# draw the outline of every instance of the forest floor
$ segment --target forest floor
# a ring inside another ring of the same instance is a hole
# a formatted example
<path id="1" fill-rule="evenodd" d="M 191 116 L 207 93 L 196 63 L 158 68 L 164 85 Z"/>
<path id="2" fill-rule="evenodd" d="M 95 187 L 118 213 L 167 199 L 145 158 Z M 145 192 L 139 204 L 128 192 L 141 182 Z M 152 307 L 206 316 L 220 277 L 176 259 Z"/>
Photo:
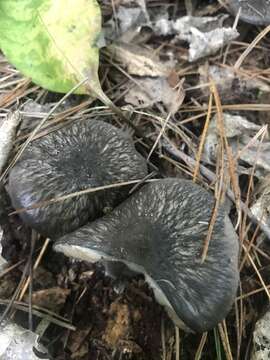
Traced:
<path id="1" fill-rule="evenodd" d="M 146 285 L 142 276 L 132 279 L 122 293 L 116 292 L 113 281 L 105 276 L 103 266 L 76 262 L 53 252 L 51 242 L 39 236 L 23 223 L 12 207 L 4 186 L 0 188 L 0 224 L 3 231 L 2 244 L 4 257 L 9 263 L 0 274 L 0 310 L 5 311 L 18 323 L 34 329 L 43 321 L 47 321 L 47 328 L 42 338 L 53 359 L 95 360 L 124 359 L 154 360 L 193 359 L 250 359 L 253 345 L 253 333 L 256 322 L 267 310 L 270 297 L 270 220 L 259 215 L 262 210 L 269 211 L 263 199 L 269 202 L 270 184 L 270 151 L 268 125 L 270 121 L 270 37 L 265 32 L 257 43 L 252 42 L 264 28 L 242 22 L 236 26 L 240 36 L 215 52 L 190 62 L 189 43 L 172 32 L 161 34 L 164 29 L 150 24 L 164 18 L 163 25 L 186 14 L 185 1 L 146 0 L 146 9 L 139 5 L 145 2 L 118 0 L 101 0 L 104 27 L 110 35 L 115 31 L 122 41 L 127 41 L 130 46 L 118 45 L 115 58 L 110 47 L 101 50 L 100 77 L 103 90 L 114 103 L 124 111 L 131 112 L 134 125 L 155 145 L 151 150 L 146 143 L 142 154 L 147 158 L 151 152 L 153 177 L 158 175 L 194 179 L 222 200 L 227 193 L 229 215 L 238 232 L 241 249 L 239 258 L 240 284 L 234 305 L 226 319 L 214 329 L 205 334 L 189 334 L 175 328 L 163 309 L 155 300 L 151 289 Z M 20 145 L 63 95 L 51 93 L 35 85 L 17 72 L 2 55 L 0 61 L 0 104 L 2 117 L 19 108 L 23 117 L 23 125 L 17 133 L 12 158 Z M 127 125 L 102 104 L 85 96 L 71 95 L 48 119 L 36 136 L 40 137 L 77 119 L 101 118 L 127 130 Z M 235 20 L 218 1 L 204 0 L 193 11 L 193 15 L 218 17 L 221 26 L 233 26 Z M 139 17 L 133 24 L 128 24 L 128 16 Z M 144 143 L 133 133 L 134 144 Z M 220 194 L 217 190 L 221 181 L 223 185 Z M 210 125 L 221 120 L 217 128 Z M 222 22 L 220 14 L 228 15 Z M 35 249 L 30 245 L 35 237 Z"/>

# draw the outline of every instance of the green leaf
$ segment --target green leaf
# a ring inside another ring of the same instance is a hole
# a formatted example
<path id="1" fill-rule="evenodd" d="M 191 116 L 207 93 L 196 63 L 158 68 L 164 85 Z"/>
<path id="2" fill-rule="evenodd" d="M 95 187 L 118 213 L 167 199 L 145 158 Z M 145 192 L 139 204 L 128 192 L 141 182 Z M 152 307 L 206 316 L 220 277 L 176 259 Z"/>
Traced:
<path id="1" fill-rule="evenodd" d="M 51 91 L 66 93 L 88 76 L 89 79 L 88 85 L 82 86 L 75 92 L 80 93 L 89 93 L 89 86 L 96 95 L 102 98 L 103 96 L 98 77 L 99 53 L 97 43 L 100 37 L 101 29 L 101 12 L 96 0 L 0 0 L 0 46 L 3 52 L 11 63 L 26 76 L 31 78 L 33 82 Z"/>

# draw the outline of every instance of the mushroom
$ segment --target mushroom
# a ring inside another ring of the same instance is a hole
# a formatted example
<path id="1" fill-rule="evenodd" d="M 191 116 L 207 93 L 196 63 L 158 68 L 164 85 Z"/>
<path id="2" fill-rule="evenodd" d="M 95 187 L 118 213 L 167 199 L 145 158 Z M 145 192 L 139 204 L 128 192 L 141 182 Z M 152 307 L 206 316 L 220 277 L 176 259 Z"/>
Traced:
<path id="1" fill-rule="evenodd" d="M 238 259 L 238 239 L 231 222 L 224 209 L 220 207 L 213 230 L 206 259 L 203 263 L 201 257 L 215 200 L 212 195 L 202 188 L 191 181 L 170 178 L 148 183 L 122 203 L 109 214 L 57 240 L 54 249 L 76 259 L 92 262 L 100 262 L 118 265 L 123 264 L 130 270 L 144 275 L 145 279 L 152 288 L 157 301 L 164 306 L 168 314 L 177 326 L 193 331 L 202 332 L 212 328 L 225 317 L 232 305 L 237 289 L 239 276 L 237 267 Z"/>
<path id="2" fill-rule="evenodd" d="M 145 159 L 138 153 L 126 134 L 119 129 L 107 123 L 96 120 L 76 122 L 72 124 L 32 142 L 26 149 L 21 158 L 10 172 L 9 181 L 9 192 L 13 206 L 17 209 L 28 208 L 37 203 L 87 189 L 144 178 L 147 174 L 147 165 Z M 53 238 L 74 230 L 88 221 L 97 218 L 105 211 L 116 206 L 128 196 L 129 187 L 120 187 L 86 194 L 59 202 L 49 204 L 19 213 L 23 221 L 42 234 Z"/>
<path id="3" fill-rule="evenodd" d="M 228 4 L 230 8 L 235 15 L 237 14 L 241 7 L 240 19 L 246 22 L 257 25 L 270 25 L 270 0 L 228 0 Z"/>

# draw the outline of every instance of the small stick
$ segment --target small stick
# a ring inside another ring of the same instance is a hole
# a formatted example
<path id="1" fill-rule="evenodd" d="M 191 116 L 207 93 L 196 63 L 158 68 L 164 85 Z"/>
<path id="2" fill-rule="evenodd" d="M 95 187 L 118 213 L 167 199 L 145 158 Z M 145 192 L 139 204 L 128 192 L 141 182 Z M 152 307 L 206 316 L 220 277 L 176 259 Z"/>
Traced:
<path id="1" fill-rule="evenodd" d="M 184 162 L 194 170 L 196 164 L 195 160 L 174 146 L 167 140 L 163 140 L 163 147 L 166 152 L 181 162 Z M 270 227 L 265 224 L 261 222 L 254 216 L 249 208 L 240 200 L 239 205 L 242 211 L 247 215 L 251 222 L 257 226 L 259 226 L 260 230 L 264 233 L 268 241 L 270 241 Z M 200 164 L 200 172 L 208 181 L 212 182 L 216 182 L 216 177 L 214 173 L 206 167 Z M 236 201 L 233 191 L 230 189 L 226 189 L 226 193 L 229 199 L 235 203 Z"/>
<path id="2" fill-rule="evenodd" d="M 200 360 L 201 358 L 202 352 L 206 342 L 208 334 L 208 332 L 204 332 L 202 335 L 199 346 L 196 352 L 195 356 L 195 360 Z"/>
<path id="3" fill-rule="evenodd" d="M 36 270 L 39 265 L 46 250 L 50 241 L 49 237 L 48 239 L 47 237 L 42 248 L 34 265 L 33 270 L 33 271 Z M 21 292 L 19 297 L 19 301 L 21 301 L 25 294 L 28 288 L 30 281 L 30 275 L 27 279 L 25 284 Z"/>
<path id="4" fill-rule="evenodd" d="M 176 353 L 175 360 L 180 360 L 180 338 L 179 329 L 176 325 L 175 327 L 175 349 Z"/>
<path id="5" fill-rule="evenodd" d="M 60 318 L 59 316 L 55 316 L 52 312 L 48 313 L 47 309 L 44 309 L 37 306 L 33 305 L 33 314 L 38 317 L 47 319 L 52 323 L 61 327 L 74 331 L 76 330 L 76 327 L 71 324 L 64 318 Z M 21 303 L 23 302 L 14 301 L 13 305 L 16 309 L 25 312 L 29 312 L 27 304 Z M 9 306 L 9 301 L 4 299 L 0 299 L 0 305 L 5 305 Z M 42 310 L 46 313 L 44 313 L 39 310 Z"/>
<path id="6" fill-rule="evenodd" d="M 196 161 L 197 161 L 194 172 L 193 177 L 193 181 L 196 182 L 196 179 L 198 175 L 200 167 L 200 162 L 204 146 L 207 133 L 210 122 L 212 111 L 213 100 L 213 96 L 212 91 L 210 94 L 208 106 L 208 110 L 206 119 L 201 139 L 199 146 L 198 152 L 196 157 L 197 157 Z"/>

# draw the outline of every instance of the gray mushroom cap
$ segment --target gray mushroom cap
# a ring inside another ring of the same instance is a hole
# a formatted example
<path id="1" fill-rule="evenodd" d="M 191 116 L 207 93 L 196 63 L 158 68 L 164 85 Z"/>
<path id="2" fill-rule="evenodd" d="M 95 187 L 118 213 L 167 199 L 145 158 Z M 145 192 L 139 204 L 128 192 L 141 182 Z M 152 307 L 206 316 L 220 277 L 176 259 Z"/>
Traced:
<path id="1" fill-rule="evenodd" d="M 240 19 L 248 23 L 259 25 L 270 25 L 270 0 L 228 0 L 228 4 L 233 13 L 236 15 L 241 7 Z"/>
<path id="2" fill-rule="evenodd" d="M 28 207 L 40 202 L 90 188 L 144 178 L 147 173 L 147 165 L 145 160 L 136 150 L 132 142 L 122 131 L 111 125 L 101 121 L 92 120 L 90 121 L 80 121 L 49 134 L 33 142 L 28 146 L 20 159 L 11 171 L 9 178 L 9 192 L 14 208 L 18 209 Z M 91 193 L 23 212 L 20 215 L 24 222 L 43 234 L 54 238 L 74 230 L 85 223 L 102 215 L 104 209 L 114 207 L 126 198 L 129 190 L 128 186 Z"/>
<path id="3" fill-rule="evenodd" d="M 214 204 L 214 199 L 207 191 L 190 181 L 174 179 L 164 179 L 146 185 L 120 205 L 111 213 L 59 239 L 55 244 L 54 249 L 74 258 L 90 262 L 101 261 L 123 262 L 132 270 L 144 274 L 146 280 L 153 289 L 157 300 L 160 304 L 164 305 L 169 315 L 177 325 L 198 332 L 202 332 L 212 328 L 225 317 L 232 305 L 237 289 L 239 276 L 237 267 L 238 259 L 238 239 L 231 223 L 224 210 L 220 207 L 214 228 L 206 260 L 201 264 L 201 255 L 208 229 Z"/>

